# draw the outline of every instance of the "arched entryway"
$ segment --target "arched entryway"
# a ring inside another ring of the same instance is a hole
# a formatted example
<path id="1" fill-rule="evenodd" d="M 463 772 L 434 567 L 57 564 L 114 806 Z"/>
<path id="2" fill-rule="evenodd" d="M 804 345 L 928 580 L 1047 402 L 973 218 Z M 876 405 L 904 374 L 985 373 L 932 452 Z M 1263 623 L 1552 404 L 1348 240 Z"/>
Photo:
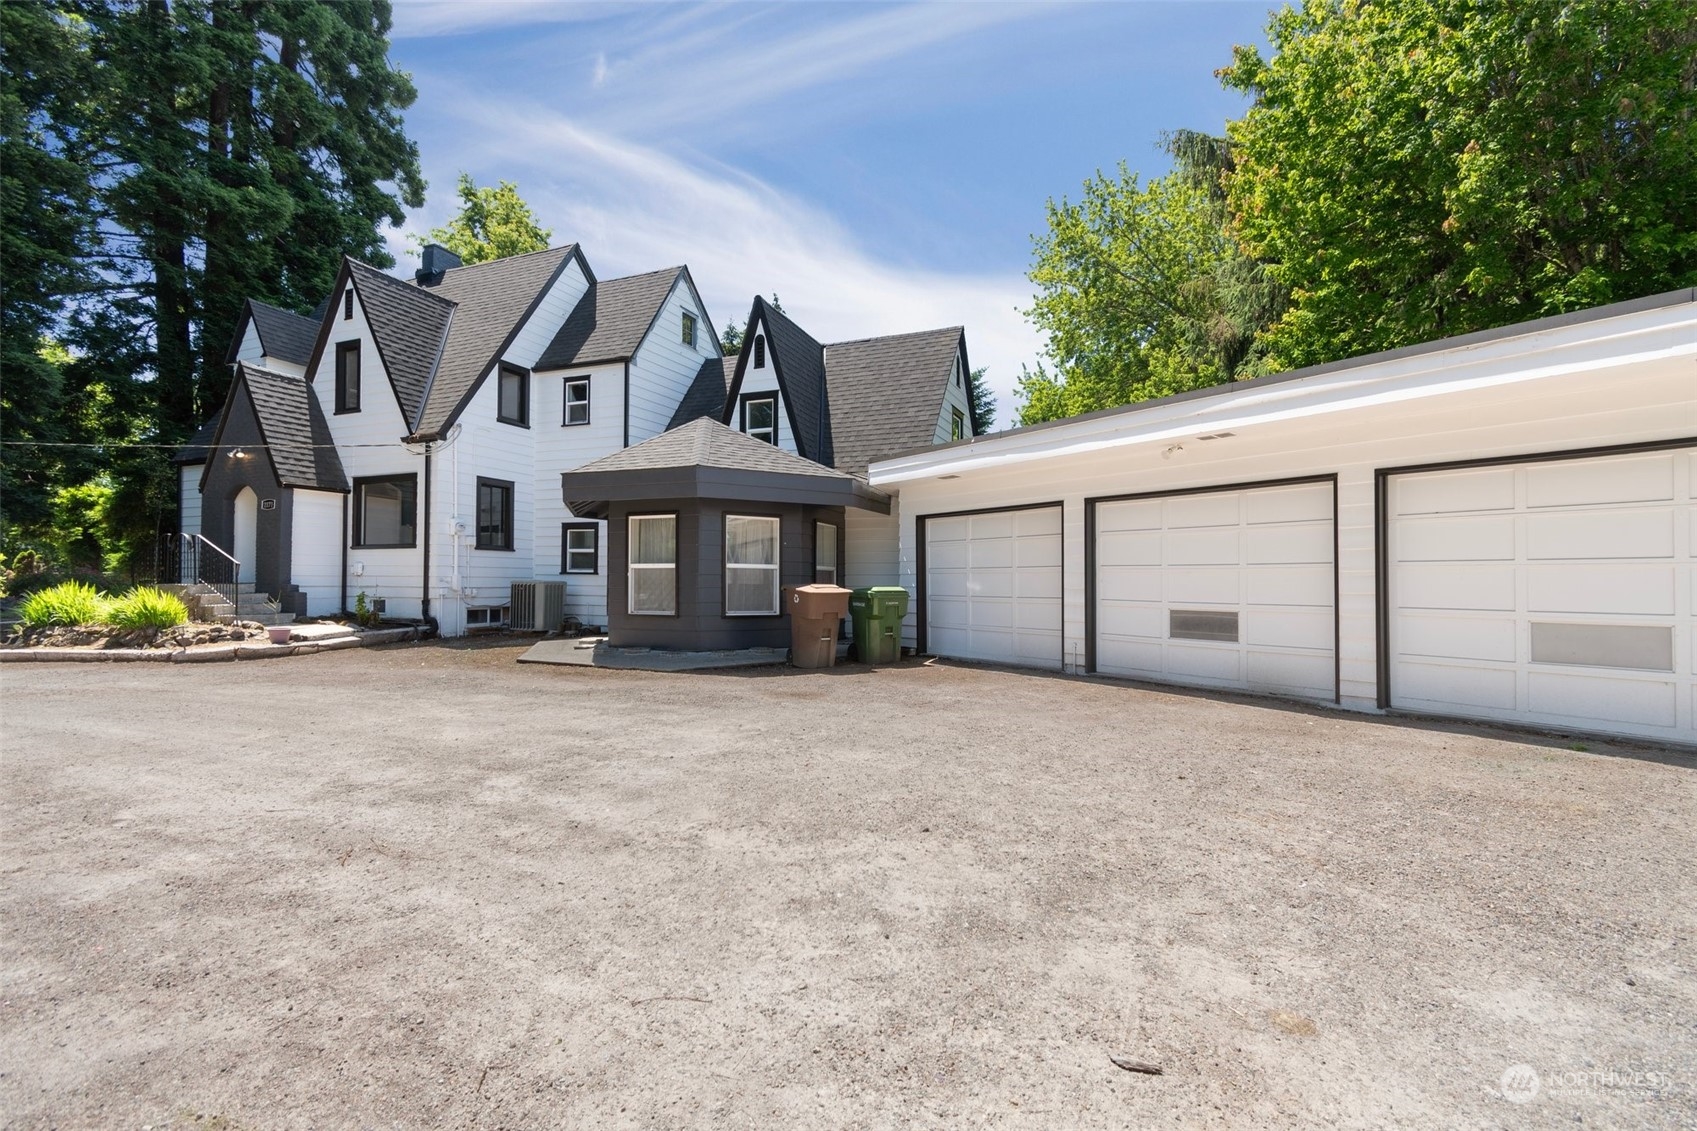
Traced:
<path id="1" fill-rule="evenodd" d="M 238 582 L 249 583 L 256 581 L 258 502 L 257 494 L 250 487 L 244 487 L 235 495 L 232 535 L 233 553 L 239 563 Z"/>

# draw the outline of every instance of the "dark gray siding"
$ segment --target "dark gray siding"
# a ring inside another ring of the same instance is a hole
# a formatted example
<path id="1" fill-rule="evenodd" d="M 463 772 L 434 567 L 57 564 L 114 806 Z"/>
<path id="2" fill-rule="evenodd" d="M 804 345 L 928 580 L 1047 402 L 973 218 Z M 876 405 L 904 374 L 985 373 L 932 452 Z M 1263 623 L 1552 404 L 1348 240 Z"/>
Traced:
<path id="1" fill-rule="evenodd" d="M 718 500 L 677 499 L 634 504 L 613 503 L 608 532 L 608 610 L 610 643 L 621 646 L 645 646 L 689 650 L 709 650 L 789 646 L 790 626 L 787 616 L 724 616 L 724 522 L 726 514 L 771 517 L 780 519 L 780 584 L 784 586 L 812 583 L 814 522 L 833 523 L 839 527 L 839 570 L 842 557 L 843 508 L 764 503 L 728 503 Z M 676 617 L 632 616 L 627 610 L 628 517 L 632 514 L 675 513 L 678 517 L 678 611 Z"/>
<path id="2" fill-rule="evenodd" d="M 245 390 L 238 384 L 217 450 L 210 451 L 202 488 L 202 535 L 233 556 L 234 499 L 243 487 L 251 487 L 262 504 L 257 516 L 255 578 L 258 590 L 278 597 L 290 588 L 290 575 L 293 490 L 280 484 L 263 447 L 260 430 Z M 263 509 L 266 500 L 276 500 L 275 509 Z M 231 452 L 240 450 L 245 458 L 232 459 Z"/>

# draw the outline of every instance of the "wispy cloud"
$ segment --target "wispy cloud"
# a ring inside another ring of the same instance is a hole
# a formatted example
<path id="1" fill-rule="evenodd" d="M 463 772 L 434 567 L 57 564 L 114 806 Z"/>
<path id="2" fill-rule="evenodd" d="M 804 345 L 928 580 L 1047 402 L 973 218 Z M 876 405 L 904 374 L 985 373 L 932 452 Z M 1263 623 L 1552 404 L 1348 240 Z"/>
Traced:
<path id="1" fill-rule="evenodd" d="M 726 164 L 689 160 L 585 126 L 545 107 L 493 100 L 462 90 L 451 100 L 477 150 L 457 155 L 464 165 L 493 161 L 524 186 L 525 195 L 559 241 L 578 240 L 603 278 L 688 262 L 716 325 L 745 317 L 753 294 L 779 293 L 786 309 L 813 334 L 826 342 L 964 323 L 974 365 L 988 365 L 1005 424 L 1012 414 L 1012 385 L 1021 365 L 1035 360 L 1041 339 L 1018 310 L 1030 300 L 1029 286 L 1020 274 L 957 274 L 899 266 L 894 250 L 869 245 L 825 212 Z M 419 216 L 409 229 L 429 227 Z"/>
<path id="2" fill-rule="evenodd" d="M 635 5 L 565 3 L 560 0 L 396 0 L 393 9 L 393 38 L 408 38 L 442 36 L 529 25 L 557 23 L 584 23 L 600 20 Z"/>

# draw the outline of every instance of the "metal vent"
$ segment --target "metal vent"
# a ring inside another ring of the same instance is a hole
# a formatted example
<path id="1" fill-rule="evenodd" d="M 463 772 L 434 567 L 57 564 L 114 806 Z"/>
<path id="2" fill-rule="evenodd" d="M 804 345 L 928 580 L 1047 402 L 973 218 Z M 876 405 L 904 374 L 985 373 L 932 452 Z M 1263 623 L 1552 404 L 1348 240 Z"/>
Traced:
<path id="1" fill-rule="evenodd" d="M 551 632 L 560 628 L 564 618 L 565 582 L 530 582 L 512 582 L 510 602 L 510 626 L 521 631 Z"/>
<path id="2" fill-rule="evenodd" d="M 1169 614 L 1169 637 L 1173 639 L 1237 642 L 1239 638 L 1239 613 L 1235 611 L 1170 609 Z"/>

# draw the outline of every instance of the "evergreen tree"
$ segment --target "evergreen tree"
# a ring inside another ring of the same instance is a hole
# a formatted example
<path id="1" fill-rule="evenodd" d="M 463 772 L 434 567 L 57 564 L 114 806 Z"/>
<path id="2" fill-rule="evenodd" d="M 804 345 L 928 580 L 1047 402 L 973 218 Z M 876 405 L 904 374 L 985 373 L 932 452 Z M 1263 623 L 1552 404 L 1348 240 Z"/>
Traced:
<path id="1" fill-rule="evenodd" d="M 985 378 L 986 366 L 971 370 L 969 377 L 969 392 L 976 435 L 986 434 L 992 430 L 996 415 L 996 399 Z"/>

